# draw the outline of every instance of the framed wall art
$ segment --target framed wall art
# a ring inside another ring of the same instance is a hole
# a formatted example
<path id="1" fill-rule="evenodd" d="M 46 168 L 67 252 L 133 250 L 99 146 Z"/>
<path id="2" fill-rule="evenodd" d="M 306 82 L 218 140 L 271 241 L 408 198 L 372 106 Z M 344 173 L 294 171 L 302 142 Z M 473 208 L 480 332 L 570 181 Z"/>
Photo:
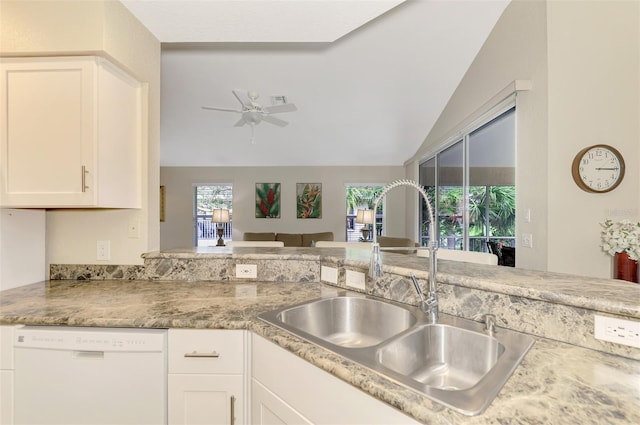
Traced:
<path id="1" fill-rule="evenodd" d="M 166 192 L 164 184 L 160 186 L 159 198 L 160 206 L 159 205 L 160 211 L 160 222 L 165 222 L 165 218 Z"/>
<path id="2" fill-rule="evenodd" d="M 296 190 L 297 218 L 303 219 L 322 218 L 322 183 L 297 183 Z"/>
<path id="3" fill-rule="evenodd" d="M 256 183 L 255 198 L 256 202 L 255 215 L 256 218 L 280 218 L 281 183 Z"/>

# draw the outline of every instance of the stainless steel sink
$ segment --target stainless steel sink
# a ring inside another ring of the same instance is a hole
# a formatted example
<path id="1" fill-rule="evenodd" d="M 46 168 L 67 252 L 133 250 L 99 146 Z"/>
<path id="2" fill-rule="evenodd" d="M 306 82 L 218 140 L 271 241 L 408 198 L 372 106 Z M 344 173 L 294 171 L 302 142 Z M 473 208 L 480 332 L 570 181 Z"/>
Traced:
<path id="1" fill-rule="evenodd" d="M 419 308 L 357 294 L 324 298 L 260 314 L 259 318 L 313 343 L 341 355 L 455 410 L 470 416 L 479 414 L 488 407 L 527 353 L 534 341 L 531 336 L 496 327 L 490 336 L 481 323 L 442 314 L 437 324 L 429 324 L 426 316 Z"/>
<path id="2" fill-rule="evenodd" d="M 281 310 L 272 315 L 268 316 L 281 327 L 291 331 L 304 332 L 309 337 L 317 338 L 334 345 L 349 348 L 370 347 L 378 344 L 408 329 L 417 322 L 417 317 L 405 308 L 369 298 L 359 297 L 334 297 L 317 300 Z"/>
<path id="3" fill-rule="evenodd" d="M 377 361 L 384 367 L 402 376 L 404 380 L 412 380 L 419 389 L 423 386 L 451 390 L 464 390 L 474 386 L 495 366 L 498 360 L 505 352 L 505 346 L 496 339 L 487 335 L 448 325 L 437 324 L 421 326 L 387 344 L 377 352 Z"/>

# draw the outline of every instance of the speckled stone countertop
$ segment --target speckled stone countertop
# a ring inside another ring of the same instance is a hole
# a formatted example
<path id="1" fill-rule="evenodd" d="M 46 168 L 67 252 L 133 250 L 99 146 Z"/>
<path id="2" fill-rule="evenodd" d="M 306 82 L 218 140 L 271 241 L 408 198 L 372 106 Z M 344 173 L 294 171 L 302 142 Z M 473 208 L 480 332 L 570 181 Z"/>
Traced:
<path id="1" fill-rule="evenodd" d="M 538 337 L 533 347 L 492 404 L 483 414 L 473 417 L 463 416 L 354 363 L 256 319 L 259 313 L 321 296 L 337 294 L 341 289 L 316 283 L 209 282 L 193 281 L 105 280 L 83 281 L 60 280 L 43 282 L 0 292 L 0 323 L 118 327 L 245 329 L 261 335 L 343 380 L 382 400 L 424 423 L 453 424 L 640 424 L 640 361 L 621 357 Z"/>
<path id="2" fill-rule="evenodd" d="M 462 262 L 438 260 L 438 282 L 448 284 L 547 301 L 555 303 L 617 314 L 640 319 L 640 285 L 618 280 L 597 278 L 508 267 L 495 267 Z M 317 261 L 355 267 L 368 267 L 370 256 L 369 250 L 354 248 L 291 248 L 207 247 L 190 249 L 177 249 L 143 254 L 144 259 L 191 259 L 202 260 L 227 257 L 235 260 L 262 259 L 273 261 L 282 260 L 298 260 Z M 382 251 L 382 259 L 385 272 L 406 275 L 413 271 L 417 277 L 428 278 L 428 259 L 411 254 L 406 255 Z"/>

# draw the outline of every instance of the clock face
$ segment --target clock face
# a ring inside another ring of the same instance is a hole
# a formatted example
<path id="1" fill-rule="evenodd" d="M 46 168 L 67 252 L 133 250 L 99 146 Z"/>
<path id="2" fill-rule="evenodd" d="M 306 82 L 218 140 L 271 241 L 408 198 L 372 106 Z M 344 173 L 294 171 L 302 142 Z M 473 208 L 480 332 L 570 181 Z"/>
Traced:
<path id="1" fill-rule="evenodd" d="M 608 192 L 616 188 L 621 182 L 624 175 L 625 168 L 622 156 L 615 148 L 605 145 L 595 145 L 584 149 L 577 154 L 574 160 L 572 168 L 572 174 L 575 181 L 579 187 L 586 191 L 590 192 L 601 193 Z"/>

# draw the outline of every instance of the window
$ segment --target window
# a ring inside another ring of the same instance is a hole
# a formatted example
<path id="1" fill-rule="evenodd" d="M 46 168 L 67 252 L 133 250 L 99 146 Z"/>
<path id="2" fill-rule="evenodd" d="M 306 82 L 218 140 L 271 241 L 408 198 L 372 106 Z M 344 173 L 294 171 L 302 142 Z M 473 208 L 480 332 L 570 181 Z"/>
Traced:
<path id="1" fill-rule="evenodd" d="M 233 219 L 232 200 L 232 184 L 207 184 L 207 185 L 194 185 L 194 236 L 195 246 L 215 246 L 218 239 L 217 230 L 220 226 L 223 230 L 223 241 L 231 240 L 232 236 L 232 223 Z M 213 210 L 218 208 L 229 209 L 230 223 L 215 223 L 211 220 Z"/>
<path id="2" fill-rule="evenodd" d="M 515 199 L 516 194 L 515 181 L 515 107 L 469 131 L 460 138 L 419 165 L 419 176 L 421 184 L 434 202 L 436 217 L 436 232 L 438 236 L 438 245 L 442 248 L 487 252 L 488 243 L 497 243 L 502 245 L 515 247 Z M 429 217 L 426 205 L 421 202 L 421 244 L 427 246 Z"/>
<path id="3" fill-rule="evenodd" d="M 345 241 L 350 242 L 355 242 L 368 240 L 372 240 L 372 236 L 373 224 L 365 224 L 356 222 L 357 213 L 358 209 L 373 209 L 375 199 L 382 191 L 384 185 L 368 184 L 346 184 L 346 228 Z M 378 206 L 378 210 L 375 215 L 375 228 L 378 236 L 382 234 L 384 211 L 383 201 Z"/>

